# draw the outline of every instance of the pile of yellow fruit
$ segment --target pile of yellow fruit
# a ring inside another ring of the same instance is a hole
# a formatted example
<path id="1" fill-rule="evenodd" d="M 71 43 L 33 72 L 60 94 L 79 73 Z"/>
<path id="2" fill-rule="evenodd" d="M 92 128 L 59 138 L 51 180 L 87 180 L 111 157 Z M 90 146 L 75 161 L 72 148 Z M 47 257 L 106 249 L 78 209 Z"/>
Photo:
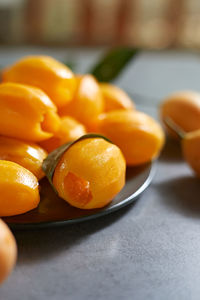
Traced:
<path id="1" fill-rule="evenodd" d="M 133 101 L 124 91 L 113 85 L 105 83 L 100 83 L 91 75 L 75 75 L 68 67 L 52 58 L 45 56 L 30 56 L 22 59 L 2 71 L 2 81 L 0 88 L 0 217 L 11 216 L 24 213 L 37 207 L 40 201 L 39 182 L 45 175 L 42 166 L 44 161 L 49 153 L 68 142 L 75 141 L 62 155 L 56 166 L 52 175 L 52 183 L 59 196 L 73 206 L 83 209 L 99 208 L 108 204 L 118 194 L 125 184 L 126 166 L 136 166 L 150 161 L 158 156 L 164 143 L 164 134 L 159 124 L 149 116 L 136 110 Z M 8 263 L 5 267 L 0 277 L 0 281 L 6 277 L 15 261 L 16 253 L 15 244 L 5 224 L 0 222 L 0 244 L 5 235 L 1 237 L 5 232 L 10 238 L 13 252 L 6 251 L 0 246 L 0 256 L 8 258 Z M 96 133 L 96 135 L 83 136 L 87 133 Z"/>
<path id="2" fill-rule="evenodd" d="M 52 58 L 45 56 L 30 56 L 22 59 L 2 71 L 2 82 L 0 86 L 0 189 L 1 196 L 0 203 L 0 216 L 10 216 L 24 213 L 38 206 L 40 199 L 38 182 L 44 175 L 42 164 L 48 153 L 62 145 L 71 141 L 77 140 L 62 156 L 55 169 L 52 179 L 54 186 L 60 197 L 75 207 L 86 209 L 98 208 L 107 205 L 124 186 L 126 165 L 134 166 L 148 162 L 158 156 L 164 141 L 164 134 L 159 124 L 149 116 L 136 110 L 133 102 L 125 92 L 114 85 L 103 83 L 98 83 L 92 75 L 75 75 L 68 67 Z M 89 132 L 93 132 L 103 135 L 108 139 L 99 136 L 87 136 L 83 139 L 77 139 Z"/>
<path id="3" fill-rule="evenodd" d="M 106 83 L 99 83 L 91 74 L 81 75 L 76 75 L 65 65 L 48 56 L 30 56 L 22 59 L 2 71 L 2 80 L 0 87 L 0 217 L 11 216 L 25 213 L 37 207 L 40 201 L 40 189 L 39 181 L 46 175 L 60 197 L 71 205 L 81 209 L 89 209 L 100 208 L 110 203 L 125 185 L 126 166 L 136 166 L 149 162 L 158 156 L 164 143 L 164 136 L 163 131 L 159 124 L 149 116 L 136 110 L 134 103 L 124 91 L 113 85 Z M 160 104 L 160 115 L 169 135 L 176 138 L 180 136 L 183 155 L 196 174 L 200 177 L 200 94 L 192 91 L 185 91 L 172 94 Z M 0 219 L 0 284 L 8 275 L 16 262 L 17 250 L 15 239 L 6 224 Z"/>

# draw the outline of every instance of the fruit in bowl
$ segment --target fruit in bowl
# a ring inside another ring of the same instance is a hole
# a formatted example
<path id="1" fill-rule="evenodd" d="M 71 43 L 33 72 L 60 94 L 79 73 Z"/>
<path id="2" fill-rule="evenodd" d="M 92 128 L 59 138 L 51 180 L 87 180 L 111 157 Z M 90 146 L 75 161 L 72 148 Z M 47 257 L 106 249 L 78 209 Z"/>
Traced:
<path id="1" fill-rule="evenodd" d="M 73 206 L 83 209 L 90 209 L 99 208 L 104 206 L 111 202 L 114 197 L 118 194 L 123 187 L 125 183 L 126 164 L 123 155 L 118 147 L 102 137 L 93 135 L 95 136 L 86 136 L 76 141 L 63 153 L 55 169 L 53 176 L 52 181 L 60 197 L 65 200 Z"/>

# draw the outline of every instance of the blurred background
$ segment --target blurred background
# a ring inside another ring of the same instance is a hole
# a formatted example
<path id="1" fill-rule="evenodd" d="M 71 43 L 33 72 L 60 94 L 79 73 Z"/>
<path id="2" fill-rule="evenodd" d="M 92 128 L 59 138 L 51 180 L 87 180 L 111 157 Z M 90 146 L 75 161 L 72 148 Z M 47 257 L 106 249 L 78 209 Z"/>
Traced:
<path id="1" fill-rule="evenodd" d="M 111 46 L 120 45 L 125 45 L 141 47 L 151 49 L 157 49 L 177 47 L 192 48 L 200 48 L 200 0 L 0 0 L 0 44 L 20 44 L 59 46 L 65 45 L 72 46 L 102 46 L 107 45 Z"/>

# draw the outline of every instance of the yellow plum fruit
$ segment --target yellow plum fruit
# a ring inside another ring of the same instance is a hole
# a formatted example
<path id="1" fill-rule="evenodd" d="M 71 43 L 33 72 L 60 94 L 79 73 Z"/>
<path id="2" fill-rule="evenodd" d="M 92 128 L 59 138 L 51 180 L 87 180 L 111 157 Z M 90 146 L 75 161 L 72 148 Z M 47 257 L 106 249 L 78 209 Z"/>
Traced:
<path id="1" fill-rule="evenodd" d="M 100 89 L 102 93 L 104 105 L 104 110 L 105 112 L 121 109 L 129 110 L 130 108 L 131 110 L 135 108 L 134 104 L 132 100 L 125 91 L 114 85 L 107 83 L 100 83 Z"/>
<path id="2" fill-rule="evenodd" d="M 33 209 L 37 207 L 39 203 L 40 199 L 38 185 L 38 181 L 36 177 L 28 170 L 21 166 L 16 163 L 10 161 L 0 160 L 0 196 L 1 194 L 0 201 L 0 217 L 7 216 L 11 216 L 21 214 Z"/>
<path id="3" fill-rule="evenodd" d="M 36 55 L 34 56 L 28 56 L 21 59 L 12 65 L 4 69 L 2 73 L 3 82 L 13 82 L 25 84 L 37 87 L 43 90 L 51 99 L 57 107 L 60 107 L 71 101 L 75 90 L 76 84 L 75 77 L 73 73 L 68 67 L 51 57 L 45 56 Z"/>
<path id="4" fill-rule="evenodd" d="M 160 106 L 160 115 L 164 125 L 165 125 L 168 133 L 171 137 L 178 138 L 174 131 L 169 128 L 166 123 L 166 119 L 169 118 L 185 132 L 188 132 L 200 129 L 200 94 L 196 92 L 190 91 L 184 91 L 180 92 L 177 92 L 171 95 L 167 99 L 163 100 Z"/>
<path id="5" fill-rule="evenodd" d="M 57 108 L 46 94 L 40 89 L 25 85 L 21 84 L 13 83 L 2 83 L 0 86 L 0 135 L 7 136 L 24 140 L 33 141 L 39 141 L 44 140 L 49 138 L 59 129 L 60 123 L 60 119 L 57 113 Z"/>
<path id="6" fill-rule="evenodd" d="M 126 166 L 125 161 L 120 149 L 115 145 L 100 137 L 96 138 L 85 138 L 74 143 L 62 156 L 55 170 L 53 177 L 53 183 L 60 197 L 67 201 L 70 205 L 83 209 L 90 209 L 99 208 L 104 206 L 111 202 L 114 197 L 118 194 L 125 184 L 125 174 Z"/>
<path id="7" fill-rule="evenodd" d="M 97 118 L 99 114 L 103 112 L 103 101 L 101 92 L 98 84 L 96 80 L 92 75 L 86 74 L 87 75 L 78 76 L 76 77 L 77 83 L 77 87 L 74 96 L 73 100 L 68 104 L 59 109 L 59 114 L 62 116 L 71 116 L 77 120 L 81 123 L 86 126 L 86 128 L 90 130 L 92 124 Z"/>
<path id="8" fill-rule="evenodd" d="M 42 165 L 43 161 L 47 156 L 47 152 L 42 148 L 34 143 L 26 142 L 12 138 L 1 136 L 0 137 L 0 160 L 4 160 L 11 161 L 15 162 L 32 172 L 38 179 L 39 181 L 44 175 L 44 174 L 42 170 Z"/>
<path id="9" fill-rule="evenodd" d="M 190 166 L 194 171 L 199 178 L 200 176 L 200 150 L 199 152 L 200 146 L 200 130 L 198 130 L 185 134 L 184 138 L 182 140 L 182 148 L 183 156 Z"/>
<path id="10" fill-rule="evenodd" d="M 127 165 L 133 166 L 145 163 L 150 161 L 158 156 L 161 150 L 164 143 L 164 134 L 162 129 L 160 125 L 152 118 L 146 114 L 138 111 L 126 110 L 117 110 L 102 114 L 99 116 L 98 129 L 99 132 L 104 135 L 108 138 L 119 147 L 122 151 L 126 160 Z"/>

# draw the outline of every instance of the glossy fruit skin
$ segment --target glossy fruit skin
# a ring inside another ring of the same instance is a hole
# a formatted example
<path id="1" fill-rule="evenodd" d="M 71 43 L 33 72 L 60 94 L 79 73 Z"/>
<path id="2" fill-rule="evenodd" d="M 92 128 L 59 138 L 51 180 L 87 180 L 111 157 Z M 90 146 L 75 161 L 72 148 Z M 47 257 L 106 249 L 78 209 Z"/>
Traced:
<path id="1" fill-rule="evenodd" d="M 38 181 L 36 177 L 28 170 L 21 166 L 13 162 L 2 160 L 0 160 L 0 195 L 1 193 L 0 202 L 0 217 L 7 216 L 11 216 L 21 214 L 33 209 L 37 207 L 39 203 L 40 199 L 38 187 Z"/>
<path id="2" fill-rule="evenodd" d="M 199 178 L 200 176 L 200 150 L 199 152 L 200 146 L 200 130 L 196 130 L 196 131 L 185 134 L 185 136 L 182 140 L 181 142 L 182 144 L 182 149 L 183 155 L 185 159 L 196 174 Z"/>
<path id="3" fill-rule="evenodd" d="M 90 209 L 99 208 L 104 206 L 111 202 L 111 201 L 119 192 L 123 187 L 125 183 L 125 173 L 126 167 L 124 158 L 119 148 L 115 145 L 101 138 L 86 138 L 75 143 L 64 153 L 55 170 L 53 178 L 53 183 L 60 197 L 65 200 L 73 206 L 83 209 Z"/>
<path id="4" fill-rule="evenodd" d="M 150 161 L 158 156 L 160 152 L 164 142 L 164 135 L 163 131 L 161 127 L 154 119 L 147 115 L 143 113 L 138 111 L 124 110 L 117 110 L 111 112 L 105 113 L 99 116 L 98 131 L 102 134 L 108 138 L 120 148 L 126 160 L 127 165 L 133 166 L 145 163 Z"/>
<path id="5" fill-rule="evenodd" d="M 182 92 L 177 92 L 173 94 L 163 101 L 160 106 L 160 115 L 164 125 L 166 125 L 164 119 L 168 117 L 182 129 L 183 131 L 188 132 L 200 129 L 200 94 L 195 92 L 189 91 L 184 91 Z M 177 136 L 170 128 L 166 126 L 167 131 L 172 138 L 177 138 Z"/>
<path id="6" fill-rule="evenodd" d="M 3 82 L 13 82 L 25 84 L 37 87 L 43 90 L 50 98 L 56 105 L 57 107 L 61 107 L 71 100 L 75 89 L 76 83 L 74 75 L 70 69 L 66 66 L 53 58 L 48 56 L 27 56 L 18 61 L 14 64 L 4 69 L 2 74 Z"/>
<path id="7" fill-rule="evenodd" d="M 47 153 L 44 149 L 37 145 L 33 143 L 29 143 L 19 140 L 2 136 L 0 136 L 0 160 L 4 160 L 11 161 L 17 163 L 32 172 L 38 179 L 39 181 L 44 175 L 44 174 L 42 170 L 42 166 L 43 160 L 47 157 Z"/>
<path id="8" fill-rule="evenodd" d="M 0 285 L 8 276 L 12 270 L 15 264 L 17 255 L 17 248 L 14 236 L 13 235 L 7 225 L 0 219 Z"/>
<path id="9" fill-rule="evenodd" d="M 11 83 L 2 83 L 0 86 L 0 135 L 31 141 L 40 141 L 49 138 L 59 129 L 60 123 L 60 119 L 57 113 L 57 109 L 50 99 L 42 90 L 25 85 L 21 84 Z"/>
<path id="10" fill-rule="evenodd" d="M 78 76 L 76 77 L 77 83 L 77 87 L 74 96 L 73 100 L 67 105 L 58 110 L 61 116 L 71 116 L 77 120 L 84 125 L 89 129 L 91 125 L 98 116 L 99 114 L 103 112 L 103 101 L 101 92 L 98 83 L 92 75 L 85 74 L 87 75 Z"/>
<path id="11" fill-rule="evenodd" d="M 127 93 L 118 87 L 108 83 L 99 83 L 102 94 L 104 103 L 104 110 L 105 112 L 121 109 L 129 110 L 130 108 L 131 110 L 135 108 L 134 104 L 130 97 L 129 97 Z"/>
<path id="12" fill-rule="evenodd" d="M 61 117 L 61 124 L 59 130 L 55 133 L 53 137 L 44 141 L 40 142 L 40 145 L 48 152 L 50 152 L 54 150 L 64 144 L 77 139 L 83 135 L 86 134 L 86 130 L 84 126 L 73 118 L 68 116 L 64 117 Z"/>

